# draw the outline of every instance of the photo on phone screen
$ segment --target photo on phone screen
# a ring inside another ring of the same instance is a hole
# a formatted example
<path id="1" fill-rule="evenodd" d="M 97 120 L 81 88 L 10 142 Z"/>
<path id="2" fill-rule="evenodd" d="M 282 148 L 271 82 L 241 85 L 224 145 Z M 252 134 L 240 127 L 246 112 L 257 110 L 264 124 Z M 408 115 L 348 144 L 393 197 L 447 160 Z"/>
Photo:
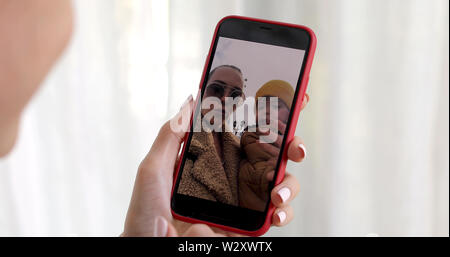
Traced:
<path id="1" fill-rule="evenodd" d="M 273 179 L 277 164 L 280 157 L 282 144 L 291 110 L 306 50 L 219 36 L 210 68 L 205 78 L 206 83 L 202 91 L 200 109 L 194 116 L 193 131 L 184 153 L 184 160 L 180 169 L 181 175 L 176 191 L 179 194 L 261 212 L 266 210 L 270 197 L 270 183 Z"/>

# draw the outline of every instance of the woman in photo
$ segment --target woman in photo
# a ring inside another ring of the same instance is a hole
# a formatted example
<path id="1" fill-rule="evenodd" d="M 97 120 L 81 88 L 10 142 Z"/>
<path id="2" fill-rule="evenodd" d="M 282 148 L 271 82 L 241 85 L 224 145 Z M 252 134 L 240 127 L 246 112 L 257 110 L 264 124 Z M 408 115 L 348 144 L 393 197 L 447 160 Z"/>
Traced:
<path id="1" fill-rule="evenodd" d="M 202 109 L 201 121 L 210 112 L 218 114 L 222 118 L 220 131 L 208 131 L 202 125 L 201 132 L 194 132 L 191 141 L 178 190 L 179 193 L 213 201 L 217 201 L 228 204 L 237 206 L 239 204 L 238 191 L 238 179 L 239 165 L 241 158 L 239 139 L 231 132 L 225 131 L 225 120 L 234 110 L 225 110 L 225 97 L 240 98 L 245 98 L 243 91 L 244 82 L 241 70 L 237 67 L 230 65 L 221 65 L 212 70 L 209 75 L 207 85 L 202 100 L 207 102 L 207 98 L 212 97 L 216 99 L 220 99 L 220 109 Z M 197 125 L 201 125 L 200 119 L 197 119 Z"/>

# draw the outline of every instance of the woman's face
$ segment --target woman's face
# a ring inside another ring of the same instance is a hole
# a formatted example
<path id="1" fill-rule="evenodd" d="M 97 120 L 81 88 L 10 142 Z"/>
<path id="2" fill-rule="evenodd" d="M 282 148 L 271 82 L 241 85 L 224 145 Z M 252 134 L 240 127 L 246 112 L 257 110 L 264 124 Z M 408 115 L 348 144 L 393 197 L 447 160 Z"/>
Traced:
<path id="1" fill-rule="evenodd" d="M 206 88 L 204 92 L 203 98 L 204 104 L 207 97 L 214 97 L 220 101 L 220 106 L 207 106 L 210 108 L 202 109 L 202 116 L 211 111 L 221 113 L 223 119 L 236 110 L 236 106 L 233 106 L 233 109 L 228 111 L 228 113 L 225 112 L 225 97 L 234 97 L 232 98 L 240 97 L 244 98 L 243 91 L 243 81 L 242 74 L 237 70 L 233 68 L 229 67 L 221 67 L 216 69 L 210 77 L 207 84 Z"/>
<path id="2" fill-rule="evenodd" d="M 40 84 L 70 39 L 72 28 L 72 14 L 70 0 L 44 0 L 26 1 L 0 0 L 0 119 L 0 157 L 5 155 L 13 148 L 16 138 L 21 112 L 38 88 Z"/>

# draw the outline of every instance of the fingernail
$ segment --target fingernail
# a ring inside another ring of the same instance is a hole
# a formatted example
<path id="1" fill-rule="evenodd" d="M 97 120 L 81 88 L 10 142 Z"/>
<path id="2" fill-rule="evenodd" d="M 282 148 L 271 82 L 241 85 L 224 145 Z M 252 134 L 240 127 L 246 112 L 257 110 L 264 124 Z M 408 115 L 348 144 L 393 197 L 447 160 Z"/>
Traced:
<path id="1" fill-rule="evenodd" d="M 180 109 L 181 110 L 188 104 L 193 100 L 193 97 L 191 93 L 182 105 Z"/>
<path id="2" fill-rule="evenodd" d="M 277 214 L 278 217 L 280 221 L 280 224 L 284 222 L 286 219 L 286 213 L 283 211 L 279 211 Z"/>
<path id="3" fill-rule="evenodd" d="M 277 192 L 277 193 L 280 197 L 281 198 L 283 203 L 287 201 L 291 195 L 291 192 L 289 188 L 285 187 L 284 187 Z"/>
<path id="4" fill-rule="evenodd" d="M 155 218 L 154 231 L 154 236 L 157 237 L 164 237 L 167 235 L 168 225 L 168 224 L 165 218 L 161 216 L 159 216 Z"/>
<path id="5" fill-rule="evenodd" d="M 302 142 L 300 145 L 299 143 L 299 147 L 303 152 L 303 158 L 306 158 L 306 148 L 304 144 Z"/>

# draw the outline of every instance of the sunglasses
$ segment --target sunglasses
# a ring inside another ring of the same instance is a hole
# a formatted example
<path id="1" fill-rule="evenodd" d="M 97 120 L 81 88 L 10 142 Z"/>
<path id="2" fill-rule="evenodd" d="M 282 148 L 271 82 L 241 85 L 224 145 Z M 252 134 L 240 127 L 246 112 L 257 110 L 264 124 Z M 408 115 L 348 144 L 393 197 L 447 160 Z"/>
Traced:
<path id="1" fill-rule="evenodd" d="M 207 86 L 205 92 L 206 96 L 214 96 L 220 98 L 225 97 L 223 96 L 227 97 L 238 98 L 236 97 L 244 98 L 244 94 L 242 90 L 238 88 L 230 86 L 223 84 L 216 83 L 212 83 Z"/>

